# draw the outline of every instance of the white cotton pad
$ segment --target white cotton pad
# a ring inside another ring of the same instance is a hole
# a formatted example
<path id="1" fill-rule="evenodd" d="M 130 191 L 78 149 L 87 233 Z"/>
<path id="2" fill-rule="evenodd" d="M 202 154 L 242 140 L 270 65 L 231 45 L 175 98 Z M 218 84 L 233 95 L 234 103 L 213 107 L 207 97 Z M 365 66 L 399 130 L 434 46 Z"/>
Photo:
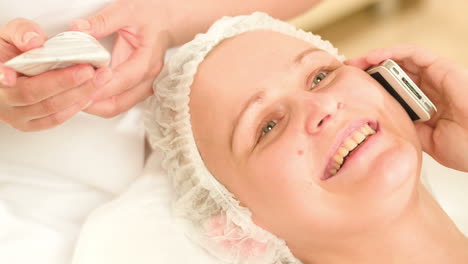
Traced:
<path id="1" fill-rule="evenodd" d="M 109 65 L 110 59 L 110 54 L 98 41 L 91 36 L 85 33 L 74 31 L 69 31 L 58 34 L 46 41 L 42 47 L 28 51 L 6 62 L 5 65 L 24 75 L 31 76 L 37 75 L 51 70 L 63 68 L 77 64 L 90 64 L 96 68 L 103 67 Z"/>

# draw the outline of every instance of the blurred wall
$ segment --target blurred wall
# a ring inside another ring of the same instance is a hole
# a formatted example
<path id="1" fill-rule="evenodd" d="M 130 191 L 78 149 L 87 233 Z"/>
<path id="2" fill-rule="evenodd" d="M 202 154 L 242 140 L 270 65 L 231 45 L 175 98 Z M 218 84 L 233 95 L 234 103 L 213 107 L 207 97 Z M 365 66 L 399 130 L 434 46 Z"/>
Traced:
<path id="1" fill-rule="evenodd" d="M 466 10 L 468 10 L 468 0 L 452 0 L 448 1 L 434 0 L 324 0 L 318 7 L 290 22 L 305 29 L 321 35 L 325 39 L 330 40 L 346 57 L 354 57 L 376 48 L 400 44 L 414 44 L 426 47 L 463 65 L 468 67 L 468 16 Z"/>

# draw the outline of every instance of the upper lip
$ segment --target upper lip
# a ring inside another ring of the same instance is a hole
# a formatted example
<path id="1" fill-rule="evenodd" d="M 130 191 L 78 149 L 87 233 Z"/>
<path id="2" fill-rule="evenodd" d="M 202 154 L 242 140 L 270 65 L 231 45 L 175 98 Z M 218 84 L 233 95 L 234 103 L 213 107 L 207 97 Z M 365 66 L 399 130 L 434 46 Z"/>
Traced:
<path id="1" fill-rule="evenodd" d="M 334 142 L 326 159 L 325 171 L 321 179 L 323 180 L 329 178 L 330 170 L 331 169 L 330 165 L 333 164 L 333 156 L 337 153 L 339 148 L 343 145 L 344 140 L 352 135 L 356 130 L 360 129 L 363 125 L 368 124 L 375 130 L 377 129 L 377 122 L 373 120 L 369 119 L 358 119 L 360 120 L 355 120 L 348 123 L 348 125 L 343 128 L 338 132 Z"/>

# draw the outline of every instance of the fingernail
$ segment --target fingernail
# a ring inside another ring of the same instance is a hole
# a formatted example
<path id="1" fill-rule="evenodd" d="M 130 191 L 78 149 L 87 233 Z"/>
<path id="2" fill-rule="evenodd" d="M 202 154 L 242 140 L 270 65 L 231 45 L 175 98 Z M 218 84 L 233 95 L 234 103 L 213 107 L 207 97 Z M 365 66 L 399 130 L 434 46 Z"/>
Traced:
<path id="1" fill-rule="evenodd" d="M 22 40 L 24 46 L 25 46 L 29 43 L 30 43 L 31 40 L 37 37 L 39 37 L 39 34 L 35 32 L 28 32 L 24 34 Z"/>
<path id="2" fill-rule="evenodd" d="M 94 73 L 95 72 L 91 69 L 87 67 L 88 68 L 81 69 L 75 72 L 75 79 L 77 83 L 83 83 L 93 77 Z"/>
<path id="3" fill-rule="evenodd" d="M 76 28 L 77 30 L 85 32 L 89 32 L 91 29 L 91 23 L 90 25 L 89 21 L 82 19 L 78 19 L 72 22 L 72 26 Z"/>
<path id="4" fill-rule="evenodd" d="M 0 70 L 0 84 L 6 86 L 11 86 L 13 82 L 12 81 L 10 77 L 9 79 L 7 73 L 6 73 L 2 70 Z"/>
<path id="5" fill-rule="evenodd" d="M 112 71 L 108 69 L 106 69 L 98 72 L 95 77 L 95 81 L 97 86 L 100 87 L 104 85 L 111 80 L 112 76 Z"/>
<path id="6" fill-rule="evenodd" d="M 2 72 L 0 72 L 0 84 L 5 85 L 6 85 L 8 84 L 4 82 L 7 81 L 5 79 L 5 74 Z"/>

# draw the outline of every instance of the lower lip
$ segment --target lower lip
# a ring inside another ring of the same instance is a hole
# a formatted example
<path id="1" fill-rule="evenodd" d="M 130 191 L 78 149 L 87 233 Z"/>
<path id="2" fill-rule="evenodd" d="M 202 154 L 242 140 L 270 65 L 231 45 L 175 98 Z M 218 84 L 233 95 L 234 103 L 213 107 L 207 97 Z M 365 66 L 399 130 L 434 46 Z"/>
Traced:
<path id="1" fill-rule="evenodd" d="M 341 174 L 345 171 L 347 170 L 347 168 L 353 164 L 355 160 L 357 160 L 361 155 L 365 155 L 367 153 L 364 153 L 377 143 L 376 141 L 381 137 L 382 132 L 379 129 L 376 133 L 369 137 L 350 154 L 346 159 L 343 164 L 343 165 L 336 174 L 332 175 L 329 173 L 326 174 L 323 180 L 328 180 L 337 176 Z"/>

